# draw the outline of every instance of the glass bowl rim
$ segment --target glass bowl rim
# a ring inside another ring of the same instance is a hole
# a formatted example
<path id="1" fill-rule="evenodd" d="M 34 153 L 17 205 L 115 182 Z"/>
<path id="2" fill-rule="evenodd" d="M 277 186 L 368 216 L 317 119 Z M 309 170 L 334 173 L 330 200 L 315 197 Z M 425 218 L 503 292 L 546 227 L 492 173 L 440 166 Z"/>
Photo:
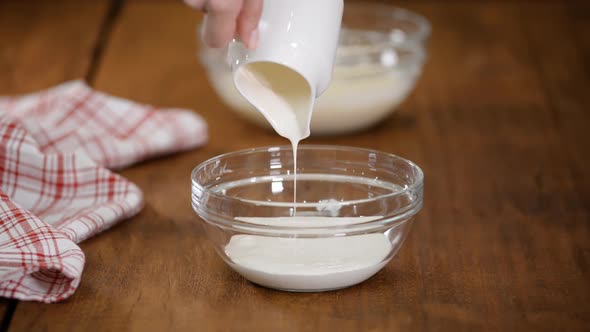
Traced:
<path id="1" fill-rule="evenodd" d="M 194 168 L 191 173 L 191 203 L 195 212 L 200 216 L 203 221 L 228 229 L 236 230 L 240 232 L 276 236 L 284 235 L 289 236 L 296 234 L 310 236 L 330 236 L 354 233 L 367 233 L 383 227 L 392 227 L 397 224 L 407 221 L 421 209 L 423 202 L 423 188 L 424 174 L 420 167 L 411 161 L 391 153 L 365 148 L 347 146 L 306 144 L 300 145 L 299 150 L 320 150 L 348 152 L 374 153 L 400 161 L 409 166 L 415 173 L 413 182 L 397 191 L 380 195 L 363 200 L 367 202 L 376 202 L 383 199 L 395 197 L 410 193 L 418 193 L 418 199 L 407 206 L 397 210 L 395 214 L 372 220 L 366 222 L 342 225 L 334 225 L 315 227 L 293 227 L 256 224 L 215 215 L 211 210 L 202 211 L 208 216 L 202 216 L 197 209 L 196 205 L 195 188 L 208 195 L 229 203 L 233 202 L 238 203 L 258 206 L 263 205 L 271 206 L 271 202 L 250 200 L 228 196 L 212 190 L 196 181 L 196 174 L 203 170 L 206 166 L 229 157 L 243 156 L 256 153 L 269 153 L 274 151 L 289 150 L 293 149 L 289 145 L 256 147 L 226 153 L 207 159 Z M 358 203 L 358 199 L 353 201 L 339 201 L 335 204 L 341 207 Z"/>

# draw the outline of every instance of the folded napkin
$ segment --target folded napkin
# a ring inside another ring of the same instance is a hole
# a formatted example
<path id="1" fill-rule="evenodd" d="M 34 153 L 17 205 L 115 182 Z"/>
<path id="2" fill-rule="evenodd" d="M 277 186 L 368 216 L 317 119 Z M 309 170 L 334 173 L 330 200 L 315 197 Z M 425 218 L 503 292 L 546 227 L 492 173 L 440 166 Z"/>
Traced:
<path id="1" fill-rule="evenodd" d="M 141 190 L 129 181 L 105 168 L 119 168 L 158 155 L 202 146 L 207 141 L 207 128 L 202 118 L 189 111 L 168 109 L 161 110 L 104 94 L 91 89 L 83 81 L 72 81 L 38 93 L 12 98 L 0 98 L 0 296 L 25 300 L 52 302 L 63 300 L 73 294 L 80 282 L 84 264 L 84 254 L 76 244 L 139 212 L 143 203 Z"/>

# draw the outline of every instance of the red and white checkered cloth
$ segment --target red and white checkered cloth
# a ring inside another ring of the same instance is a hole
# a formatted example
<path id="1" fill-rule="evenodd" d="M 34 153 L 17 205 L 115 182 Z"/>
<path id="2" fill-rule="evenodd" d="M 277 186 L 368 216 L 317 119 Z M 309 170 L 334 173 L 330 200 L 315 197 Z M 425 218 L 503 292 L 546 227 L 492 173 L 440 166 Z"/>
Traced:
<path id="1" fill-rule="evenodd" d="M 0 98 L 0 296 L 5 297 L 46 302 L 56 302 L 69 297 L 79 285 L 84 265 L 84 254 L 76 244 L 139 212 L 143 204 L 142 193 L 134 184 L 105 168 L 119 168 L 153 156 L 189 149 L 203 145 L 207 139 L 206 123 L 193 112 L 178 110 L 160 110 L 94 91 L 81 81 L 72 81 L 39 93 L 11 98 Z"/>

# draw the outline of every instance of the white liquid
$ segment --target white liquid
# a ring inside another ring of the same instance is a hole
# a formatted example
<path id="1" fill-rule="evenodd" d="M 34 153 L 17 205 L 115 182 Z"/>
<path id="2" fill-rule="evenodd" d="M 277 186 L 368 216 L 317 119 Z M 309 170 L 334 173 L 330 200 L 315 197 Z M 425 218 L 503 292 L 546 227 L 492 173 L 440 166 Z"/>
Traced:
<path id="1" fill-rule="evenodd" d="M 262 113 L 278 134 L 286 138 L 291 142 L 293 153 L 294 168 L 293 173 L 295 177 L 294 181 L 293 216 L 296 212 L 297 182 L 297 148 L 300 141 L 310 135 L 310 123 L 315 97 L 314 93 L 306 80 L 301 75 L 285 66 L 270 62 L 259 62 L 244 65 L 237 70 L 234 77 L 234 82 L 246 99 Z"/>
<path id="2" fill-rule="evenodd" d="M 357 284 L 371 277 L 387 263 L 392 247 L 390 240 L 383 233 L 375 233 L 352 236 L 320 238 L 269 237 L 252 235 L 234 235 L 224 249 L 230 259 L 232 268 L 254 283 L 273 288 L 296 291 L 313 291 L 337 289 Z M 288 227 L 315 227 L 361 223 L 380 218 L 378 217 L 344 218 L 320 217 L 293 217 L 291 218 L 235 218 L 241 221 L 258 224 Z"/>

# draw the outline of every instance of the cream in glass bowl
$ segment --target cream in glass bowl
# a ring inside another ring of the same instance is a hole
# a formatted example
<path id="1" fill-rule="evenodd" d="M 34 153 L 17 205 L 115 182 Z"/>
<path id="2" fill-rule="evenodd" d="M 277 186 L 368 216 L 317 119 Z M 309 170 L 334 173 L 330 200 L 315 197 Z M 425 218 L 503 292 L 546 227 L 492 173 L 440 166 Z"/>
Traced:
<path id="1" fill-rule="evenodd" d="M 311 122 L 311 133 L 317 135 L 341 134 L 366 129 L 382 120 L 397 109 L 413 89 L 417 80 L 421 73 L 426 57 L 425 43 L 430 33 L 429 22 L 423 17 L 410 11 L 383 4 L 351 2 L 345 4 L 341 30 L 332 81 L 329 87 L 316 101 Z M 226 60 L 227 49 L 210 49 L 201 44 L 200 59 L 207 71 L 208 77 L 215 91 L 230 108 L 243 118 L 261 126 L 270 128 L 270 124 L 247 100 L 243 98 L 234 86 L 231 70 Z"/>

